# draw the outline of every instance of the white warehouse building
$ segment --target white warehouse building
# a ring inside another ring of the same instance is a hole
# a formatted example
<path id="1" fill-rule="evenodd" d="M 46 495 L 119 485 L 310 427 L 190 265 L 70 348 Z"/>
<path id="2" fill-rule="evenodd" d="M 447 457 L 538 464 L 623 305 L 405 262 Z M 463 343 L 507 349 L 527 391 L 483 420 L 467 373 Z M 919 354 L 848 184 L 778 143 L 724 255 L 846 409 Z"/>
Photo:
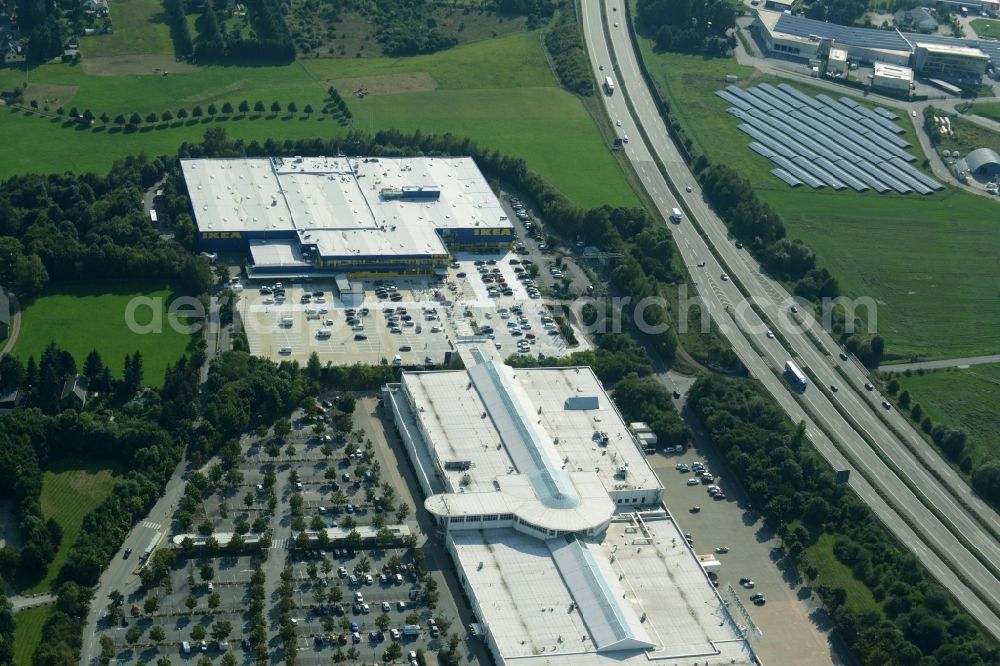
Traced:
<path id="1" fill-rule="evenodd" d="M 483 631 L 484 638 L 498 664 L 629 665 L 655 661 L 709 664 L 754 664 L 755 655 L 683 534 L 663 509 L 663 489 L 639 445 L 592 370 L 588 367 L 513 369 L 473 347 L 465 371 L 406 372 L 383 393 L 426 497 L 424 505 L 441 525 L 446 544 Z"/>

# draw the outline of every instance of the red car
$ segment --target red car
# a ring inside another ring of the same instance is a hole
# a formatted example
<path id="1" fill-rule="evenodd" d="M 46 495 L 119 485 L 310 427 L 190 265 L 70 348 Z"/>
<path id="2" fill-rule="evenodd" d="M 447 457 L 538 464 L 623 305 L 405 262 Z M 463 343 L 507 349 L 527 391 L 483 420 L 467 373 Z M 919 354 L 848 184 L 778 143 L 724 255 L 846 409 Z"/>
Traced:
<path id="1" fill-rule="evenodd" d="M 720 491 L 721 492 L 718 492 L 713 495 L 713 499 L 717 501 L 726 499 L 726 497 L 725 493 Z"/>

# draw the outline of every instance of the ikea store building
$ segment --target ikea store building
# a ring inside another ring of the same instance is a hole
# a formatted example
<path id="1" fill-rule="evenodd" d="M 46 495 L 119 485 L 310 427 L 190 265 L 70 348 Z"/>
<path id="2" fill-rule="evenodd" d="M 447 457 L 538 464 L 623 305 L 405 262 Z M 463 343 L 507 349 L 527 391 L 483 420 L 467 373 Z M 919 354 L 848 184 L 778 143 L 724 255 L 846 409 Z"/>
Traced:
<path id="1" fill-rule="evenodd" d="M 392 275 L 430 275 L 445 269 L 453 250 L 504 252 L 513 240 L 513 225 L 472 158 L 414 158 L 278 157 L 273 158 L 181 159 L 182 171 L 195 216 L 201 248 L 210 252 L 249 252 L 249 274 L 299 277 L 340 272 L 353 277 Z"/>

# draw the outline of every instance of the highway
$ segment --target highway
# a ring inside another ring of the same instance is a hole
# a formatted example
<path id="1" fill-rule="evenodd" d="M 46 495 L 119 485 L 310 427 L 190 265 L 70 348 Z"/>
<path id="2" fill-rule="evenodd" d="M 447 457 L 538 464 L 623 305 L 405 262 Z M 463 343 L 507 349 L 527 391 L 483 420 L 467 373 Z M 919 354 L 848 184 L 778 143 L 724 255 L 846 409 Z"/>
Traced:
<path id="1" fill-rule="evenodd" d="M 1000 619 L 961 578 L 975 582 L 979 594 L 1000 609 L 1000 582 L 955 535 L 960 533 L 987 561 L 1000 566 L 1000 550 L 989 531 L 1000 528 L 997 514 L 971 494 L 969 487 L 945 465 L 900 414 L 883 413 L 903 439 L 898 438 L 879 417 L 881 396 L 862 388 L 868 377 L 862 368 L 850 361 L 840 362 L 836 344 L 811 317 L 801 318 L 790 314 L 791 297 L 780 286 L 766 277 L 748 254 L 736 248 L 721 220 L 707 207 L 697 183 L 671 141 L 638 67 L 620 0 L 606 2 L 606 24 L 599 3 L 581 3 L 585 36 L 596 80 L 612 75 L 618 87 L 613 95 L 602 94 L 610 119 L 622 122 L 617 131 L 631 140 L 622 148 L 664 220 L 678 204 L 652 157 L 652 149 L 675 183 L 685 199 L 684 203 L 695 218 L 669 227 L 706 308 L 748 368 L 795 422 L 805 421 L 810 440 L 835 469 L 858 469 L 850 478 L 851 487 L 895 534 L 990 632 L 1000 639 Z M 825 386 L 811 386 L 800 397 L 806 411 L 778 376 L 786 360 L 794 356 Z M 757 316 L 733 281 L 720 278 L 724 272 L 738 279 L 769 320 L 766 324 Z M 847 412 L 899 471 L 890 468 L 842 415 Z M 719 264 L 695 225 L 709 238 L 726 267 Z M 820 351 L 801 329 L 808 328 L 824 349 Z M 641 123 L 651 143 L 647 147 L 637 123 Z M 624 98 L 626 92 L 637 115 L 633 117 Z M 773 339 L 766 337 L 768 327 L 780 333 Z M 931 475 L 926 466 L 934 467 L 941 480 Z M 612 48 L 620 69 L 613 70 Z M 878 484 L 878 493 L 864 477 Z M 836 446 L 825 433 L 837 438 Z"/>

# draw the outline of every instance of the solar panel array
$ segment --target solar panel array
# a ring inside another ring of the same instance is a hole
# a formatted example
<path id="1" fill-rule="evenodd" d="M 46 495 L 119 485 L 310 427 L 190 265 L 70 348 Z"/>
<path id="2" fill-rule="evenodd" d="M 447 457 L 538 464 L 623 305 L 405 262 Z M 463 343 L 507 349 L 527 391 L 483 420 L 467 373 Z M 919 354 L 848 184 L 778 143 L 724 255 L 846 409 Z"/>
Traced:
<path id="1" fill-rule="evenodd" d="M 917 158 L 904 150 L 911 145 L 900 136 L 905 130 L 892 122 L 898 115 L 879 107 L 872 110 L 847 97 L 836 99 L 822 93 L 812 98 L 784 82 L 776 86 L 763 83 L 746 89 L 731 85 L 715 94 L 731 105 L 726 111 L 740 120 L 738 128 L 752 139 L 747 147 L 778 165 L 771 174 L 793 187 L 804 184 L 816 189 L 826 187 L 841 190 L 888 192 L 929 194 L 944 187 L 911 165 Z"/>

